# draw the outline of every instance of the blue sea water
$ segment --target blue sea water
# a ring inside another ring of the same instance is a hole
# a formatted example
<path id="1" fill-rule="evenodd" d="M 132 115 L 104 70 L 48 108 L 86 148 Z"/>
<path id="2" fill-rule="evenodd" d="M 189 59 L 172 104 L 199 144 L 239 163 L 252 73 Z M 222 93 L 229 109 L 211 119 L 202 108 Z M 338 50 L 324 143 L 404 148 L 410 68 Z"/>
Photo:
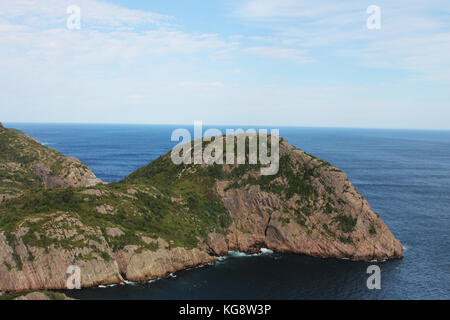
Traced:
<path id="1" fill-rule="evenodd" d="M 280 134 L 293 145 L 329 162 L 346 172 L 350 180 L 365 197 L 405 248 L 404 259 L 380 263 L 382 290 L 368 290 L 366 284 L 367 277 L 366 270 L 371 263 L 272 253 L 255 256 L 234 255 L 214 265 L 179 272 L 172 276 L 146 284 L 120 285 L 114 287 L 85 289 L 69 292 L 70 296 L 82 299 L 450 299 L 450 131 L 377 130 L 367 129 L 294 128 L 280 128 Z M 88 165 L 98 177 L 108 182 L 117 181 L 168 151 L 175 143 L 170 141 L 172 130 L 181 126 L 42 124 L 9 123 L 4 126 L 17 128 L 66 155 L 76 157 Z"/>

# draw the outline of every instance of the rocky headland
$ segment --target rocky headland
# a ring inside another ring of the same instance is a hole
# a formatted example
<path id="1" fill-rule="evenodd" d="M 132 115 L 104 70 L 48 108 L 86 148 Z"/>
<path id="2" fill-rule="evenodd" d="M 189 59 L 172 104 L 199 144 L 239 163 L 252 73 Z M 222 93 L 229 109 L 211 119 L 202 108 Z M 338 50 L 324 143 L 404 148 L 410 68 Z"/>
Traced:
<path id="1" fill-rule="evenodd" d="M 142 281 L 158 278 L 182 269 L 212 263 L 232 250 L 253 253 L 265 248 L 276 251 L 330 258 L 347 258 L 355 260 L 383 260 L 403 257 L 402 246 L 364 198 L 353 186 L 344 173 L 330 164 L 293 147 L 283 138 L 280 142 L 280 167 L 276 176 L 261 176 L 259 165 L 174 165 L 168 153 L 116 183 L 104 184 L 79 160 L 66 157 L 17 130 L 0 127 L 0 292 L 66 288 L 67 266 L 76 265 L 81 269 L 81 285 L 85 287 L 118 283 L 125 280 Z"/>

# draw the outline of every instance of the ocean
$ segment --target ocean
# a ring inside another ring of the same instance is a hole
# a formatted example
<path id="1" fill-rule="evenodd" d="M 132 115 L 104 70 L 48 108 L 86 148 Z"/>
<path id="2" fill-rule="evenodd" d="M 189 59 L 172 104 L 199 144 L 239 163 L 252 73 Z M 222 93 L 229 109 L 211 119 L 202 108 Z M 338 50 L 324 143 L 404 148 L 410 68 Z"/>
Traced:
<path id="1" fill-rule="evenodd" d="M 214 265 L 182 271 L 150 283 L 127 284 L 104 288 L 93 288 L 65 292 L 70 296 L 79 299 L 450 299 L 450 131 L 433 131 L 364 129 L 306 128 L 280 127 L 280 134 L 293 145 L 331 163 L 344 171 L 355 186 L 366 199 L 404 246 L 404 259 L 377 263 L 381 270 L 381 290 L 369 290 L 365 284 L 369 276 L 366 272 L 368 266 L 375 263 L 310 257 L 301 255 L 280 254 L 267 252 L 251 256 L 235 253 Z M 66 155 L 78 158 L 90 167 L 98 177 L 107 182 L 117 181 L 170 150 L 176 143 L 169 141 L 173 129 L 183 127 L 192 131 L 192 126 L 69 124 L 40 124 L 6 123 L 5 126 L 19 129 L 34 137 L 47 146 L 54 148 Z"/>

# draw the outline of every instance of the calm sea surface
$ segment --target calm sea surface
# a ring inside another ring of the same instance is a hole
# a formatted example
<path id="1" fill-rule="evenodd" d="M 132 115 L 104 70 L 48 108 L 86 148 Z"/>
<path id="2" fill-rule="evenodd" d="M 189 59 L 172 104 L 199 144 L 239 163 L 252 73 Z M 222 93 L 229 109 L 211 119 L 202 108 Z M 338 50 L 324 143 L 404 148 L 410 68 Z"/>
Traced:
<path id="1" fill-rule="evenodd" d="M 382 290 L 368 290 L 366 286 L 368 263 L 280 254 L 263 254 L 255 256 L 233 255 L 215 265 L 178 272 L 174 275 L 151 283 L 87 289 L 68 292 L 71 297 L 82 299 L 445 299 L 450 299 L 450 131 L 370 130 L 366 129 L 280 128 L 280 134 L 292 144 L 335 165 L 347 173 L 351 181 L 379 214 L 405 248 L 405 259 L 380 263 Z M 89 166 L 98 177 L 108 182 L 120 180 L 131 172 L 170 150 L 174 143 L 169 140 L 174 126 L 132 125 L 19 124 L 7 122 L 6 127 L 15 127 L 38 139 L 41 143 L 58 150 L 66 155 L 78 158 Z"/>

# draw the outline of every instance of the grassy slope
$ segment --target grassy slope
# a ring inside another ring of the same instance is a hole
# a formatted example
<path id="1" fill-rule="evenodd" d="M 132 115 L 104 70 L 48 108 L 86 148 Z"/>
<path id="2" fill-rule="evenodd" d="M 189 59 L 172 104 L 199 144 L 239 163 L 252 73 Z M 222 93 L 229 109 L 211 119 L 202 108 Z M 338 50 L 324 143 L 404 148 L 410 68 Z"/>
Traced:
<path id="1" fill-rule="evenodd" d="M 76 167 L 87 172 L 89 170 L 83 163 L 69 163 L 68 158 L 52 148 L 46 147 L 19 130 L 0 127 L 0 194 L 19 195 L 30 190 L 34 191 L 43 188 L 43 182 L 41 178 L 35 174 L 32 166 L 37 164 L 47 168 L 51 176 L 58 176 L 65 178 L 69 173 L 72 168 Z"/>
<path id="2" fill-rule="evenodd" d="M 0 301 L 3 300 L 13 300 L 20 297 L 25 296 L 33 292 L 38 292 L 42 293 L 47 296 L 50 300 L 65 300 L 68 298 L 64 294 L 57 292 L 42 290 L 38 291 L 33 291 L 15 292 L 11 292 L 6 294 L 0 295 Z"/>
<path id="3" fill-rule="evenodd" d="M 20 225 L 27 228 L 28 232 L 21 238 L 25 245 L 45 248 L 51 244 L 67 249 L 88 246 L 87 242 L 81 242 L 74 237 L 55 242 L 48 233 L 55 221 L 55 214 L 69 216 L 77 219 L 84 225 L 101 231 L 110 246 L 115 250 L 121 249 L 126 245 L 134 244 L 147 249 L 155 249 L 154 245 L 143 242 L 142 235 L 155 239 L 160 237 L 170 242 L 171 246 L 180 246 L 188 248 L 196 247 L 201 239 L 205 239 L 210 232 L 224 233 L 232 221 L 222 202 L 215 194 L 212 187 L 215 181 L 208 173 L 208 169 L 200 168 L 190 174 L 186 174 L 178 180 L 175 176 L 185 168 L 173 165 L 169 156 L 164 156 L 136 172 L 122 182 L 88 188 L 59 188 L 29 192 L 19 198 L 10 200 L 0 205 L 0 230 L 4 231 L 11 246 L 18 242 L 14 234 Z M 119 228 L 124 234 L 119 237 L 108 237 L 107 228 Z M 97 208 L 101 206 L 109 206 L 115 214 L 101 214 Z M 89 188 L 97 191 L 98 195 L 85 193 Z M 91 239 L 99 242 L 99 239 Z"/>
<path id="4" fill-rule="evenodd" d="M 287 200 L 295 195 L 300 195 L 302 200 L 297 209 L 286 208 L 294 213 L 294 219 L 300 224 L 304 225 L 306 217 L 313 210 L 318 194 L 312 180 L 315 174 L 315 168 L 293 164 L 287 156 L 281 156 L 279 173 L 275 176 L 258 176 L 260 165 L 245 165 L 233 166 L 226 170 L 221 166 L 216 165 L 207 167 L 187 165 L 176 166 L 172 163 L 169 152 L 146 166 L 139 169 L 118 183 L 87 188 L 76 188 L 36 190 L 34 185 L 20 198 L 8 200 L 0 205 L 0 231 L 3 231 L 13 249 L 18 240 L 14 234 L 21 224 L 29 230 L 21 238 L 26 246 L 47 248 L 51 244 L 66 249 L 81 247 L 92 247 L 92 254 L 105 258 L 109 258 L 105 253 L 88 244 L 88 240 L 102 241 L 92 234 L 83 241 L 74 237 L 55 240 L 51 233 L 57 216 L 68 216 L 79 220 L 83 225 L 99 231 L 113 250 L 118 250 L 127 245 L 134 244 L 141 248 L 155 250 L 155 246 L 142 241 L 142 236 L 156 239 L 160 237 L 166 240 L 174 247 L 179 246 L 189 248 L 195 247 L 211 232 L 226 233 L 231 222 L 231 218 L 222 201 L 215 192 L 213 187 L 217 179 L 230 181 L 229 188 L 237 188 L 249 185 L 259 185 L 262 190 L 278 194 Z M 53 152 L 35 142 L 28 142 L 29 152 L 23 153 L 16 149 L 22 138 L 9 132 L 1 135 L 2 148 L 7 155 L 0 159 L 25 163 L 32 161 L 36 152 Z M 351 232 L 355 222 L 343 217 L 337 222 L 343 231 Z M 124 234 L 119 237 L 108 236 L 107 228 L 119 228 Z M 101 214 L 97 208 L 103 206 L 108 206 L 114 214 Z M 330 202 L 323 210 L 336 211 L 335 204 Z M 87 189 L 97 190 L 92 193 L 86 194 Z M 321 161 L 320 166 L 329 165 Z M 16 261 L 16 265 L 20 267 L 20 261 Z"/>
<path id="5" fill-rule="evenodd" d="M 14 129 L 8 129 L 0 127 L 0 193 L 14 195 L 19 193 L 22 191 L 40 187 L 42 183 L 41 179 L 27 166 L 39 158 L 39 151 L 45 148 L 29 138 L 19 131 Z"/>

